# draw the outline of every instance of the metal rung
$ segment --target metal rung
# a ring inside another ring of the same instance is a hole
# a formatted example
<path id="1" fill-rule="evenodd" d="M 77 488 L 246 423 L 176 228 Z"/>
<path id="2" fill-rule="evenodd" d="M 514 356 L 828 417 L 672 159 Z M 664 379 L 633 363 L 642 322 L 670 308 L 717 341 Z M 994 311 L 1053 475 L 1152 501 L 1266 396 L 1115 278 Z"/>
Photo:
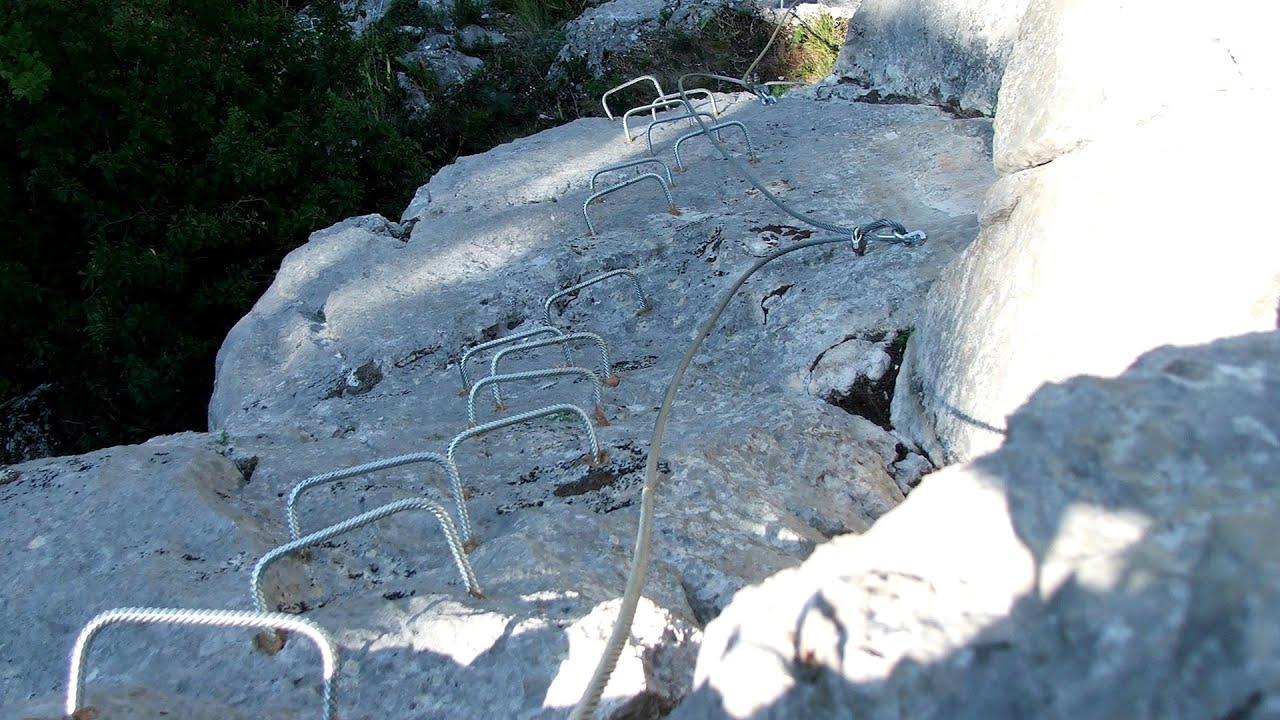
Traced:
<path id="1" fill-rule="evenodd" d="M 726 121 L 708 127 L 704 130 L 700 129 L 682 136 L 675 142 L 675 158 L 677 171 L 685 170 L 682 164 L 680 153 L 680 145 L 686 141 L 706 134 L 713 131 L 721 130 L 727 127 L 736 127 L 741 129 L 752 162 L 758 161 L 747 130 L 744 124 L 738 121 Z"/>
<path id="2" fill-rule="evenodd" d="M 464 548 L 471 549 L 475 546 L 470 520 L 460 479 L 455 469 L 444 456 L 430 452 L 420 452 L 382 459 L 368 463 L 309 477 L 293 487 L 286 501 L 286 514 L 291 540 L 298 540 L 302 535 L 298 522 L 296 505 L 303 492 L 316 486 L 392 468 L 426 462 L 433 463 L 445 470 L 453 497 L 464 543 Z"/>
<path id="3" fill-rule="evenodd" d="M 594 333 L 582 332 L 577 332 L 522 344 L 504 349 L 495 354 L 491 361 L 489 375 L 494 376 L 499 375 L 498 368 L 500 360 L 510 354 L 555 345 L 566 347 L 568 343 L 582 340 L 586 340 L 594 343 L 599 353 L 600 363 L 600 369 L 599 376 L 603 384 L 610 387 L 616 387 L 620 381 L 617 375 L 613 371 L 609 358 L 607 345 L 602 337 Z M 493 392 L 496 406 L 502 406 L 499 384 L 493 384 Z"/>
<path id="4" fill-rule="evenodd" d="M 589 196 L 583 205 L 583 215 L 591 235 L 595 235 L 595 228 L 588 215 L 588 206 L 595 200 L 613 192 L 638 183 L 648 179 L 652 179 L 658 182 L 668 202 L 668 212 L 674 215 L 678 215 L 679 211 L 676 207 L 668 185 L 662 177 L 653 173 L 647 173 L 628 179 L 617 185 L 597 192 Z"/>
<path id="5" fill-rule="evenodd" d="M 657 92 L 657 97 L 663 97 L 664 94 L 658 81 L 654 76 L 648 75 L 644 75 L 629 80 L 605 92 L 602 96 L 601 101 L 607 116 L 611 121 L 616 119 L 613 115 L 608 105 L 607 100 L 609 96 L 627 87 L 647 80 L 653 83 Z"/>
<path id="6" fill-rule="evenodd" d="M 478 353 L 500 346 L 517 342 L 526 338 L 542 334 L 561 334 L 560 330 L 550 326 L 540 326 L 521 331 L 501 338 L 479 344 L 470 348 L 463 352 L 459 364 L 464 393 L 469 392 L 471 385 L 470 379 L 466 369 L 467 360 Z"/>
<path id="7" fill-rule="evenodd" d="M 478 598 L 484 597 L 475 576 L 453 523 L 447 512 L 441 505 L 425 498 L 410 498 L 387 504 L 287 543 L 272 550 L 259 559 L 252 572 L 251 581 L 251 594 L 259 611 L 266 612 L 266 600 L 262 585 L 262 576 L 267 567 L 282 557 L 314 546 L 397 513 L 410 510 L 424 510 L 433 514 L 439 522 L 456 565 L 469 593 Z"/>
<path id="8" fill-rule="evenodd" d="M 652 116 L 652 120 L 657 121 L 656 111 L 660 109 L 665 110 L 684 106 L 685 102 L 677 97 L 669 97 L 666 99 L 661 99 L 645 105 L 633 108 L 627 111 L 622 118 L 625 142 L 629 144 L 633 142 L 635 138 L 631 137 L 629 133 L 629 126 L 628 121 L 632 115 L 646 111 L 650 111 Z"/>
<path id="9" fill-rule="evenodd" d="M 590 180 L 589 187 L 591 192 L 595 192 L 595 186 L 597 178 L 606 173 L 636 166 L 655 163 L 661 166 L 666 175 L 669 188 L 674 186 L 675 184 L 669 167 L 661 159 L 655 158 L 643 158 L 607 167 L 594 172 Z"/>
<path id="10" fill-rule="evenodd" d="M 718 118 L 720 115 L 720 111 L 714 95 L 710 90 L 703 88 L 693 88 L 685 91 L 684 97 L 690 97 L 695 94 L 702 95 L 709 99 L 713 114 Z M 674 99 L 683 99 L 680 92 L 658 96 L 654 102 L 665 100 Z M 706 107 L 706 103 L 694 107 L 695 110 Z"/>
<path id="11" fill-rule="evenodd" d="M 556 292 L 546 298 L 543 303 L 544 323 L 548 326 L 552 326 L 551 310 L 555 302 L 560 299 L 603 281 L 616 277 L 626 277 L 630 282 L 632 290 L 639 307 L 637 314 L 645 314 L 652 310 L 652 305 L 644 293 L 637 276 L 633 271 L 625 269 L 614 269 Z"/>
<path id="12" fill-rule="evenodd" d="M 446 454 L 447 459 L 456 466 L 455 453 L 462 441 L 501 428 L 530 421 L 542 417 L 569 413 L 581 418 L 583 431 L 589 441 L 590 449 L 589 459 L 593 464 L 605 462 L 590 420 L 585 411 L 574 405 L 565 403 L 553 405 L 509 417 L 496 420 L 467 429 L 453 438 L 448 447 Z"/>
<path id="13" fill-rule="evenodd" d="M 475 397 L 483 387 L 490 385 L 496 386 L 501 383 L 562 377 L 576 375 L 587 379 L 592 383 L 594 405 L 597 421 L 602 425 L 608 425 L 602 406 L 602 382 L 600 377 L 588 369 L 576 367 L 537 370 L 500 375 L 492 375 L 481 379 L 472 388 L 468 396 L 467 407 L 468 419 L 472 424 L 476 424 Z M 499 400 L 495 408 L 499 412 L 506 410 L 506 406 L 501 404 L 500 396 L 494 395 Z"/>
<path id="14" fill-rule="evenodd" d="M 97 633 L 108 626 L 118 624 L 170 624 L 225 628 L 260 628 L 279 632 L 283 630 L 306 636 L 316 645 L 322 660 L 324 710 L 321 716 L 324 720 L 336 720 L 336 687 L 339 667 L 336 647 L 325 631 L 310 620 L 287 614 L 243 611 L 129 607 L 106 611 L 94 617 L 81 631 L 75 642 L 71 653 L 67 692 L 64 708 L 66 716 L 77 718 L 88 715 L 81 706 L 84 669 L 91 646 Z"/>
<path id="15" fill-rule="evenodd" d="M 655 120 L 649 124 L 645 131 L 647 148 L 650 155 L 654 154 L 652 136 L 653 129 L 658 125 L 676 122 L 686 119 L 693 119 L 695 115 L 699 117 L 707 118 L 710 122 L 715 122 L 716 118 L 706 112 L 687 113 L 684 115 L 674 117 Z"/>

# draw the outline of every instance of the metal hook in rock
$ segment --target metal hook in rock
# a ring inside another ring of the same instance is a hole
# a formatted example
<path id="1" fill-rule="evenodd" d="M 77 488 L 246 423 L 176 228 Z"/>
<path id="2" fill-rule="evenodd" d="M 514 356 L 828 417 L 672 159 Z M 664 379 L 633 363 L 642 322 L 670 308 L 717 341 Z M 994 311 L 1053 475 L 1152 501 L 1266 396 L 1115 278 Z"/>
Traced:
<path id="1" fill-rule="evenodd" d="M 442 506 L 428 498 L 409 498 L 384 505 L 339 523 L 314 532 L 273 549 L 259 559 L 251 574 L 251 594 L 259 611 L 266 612 L 266 599 L 262 584 L 262 575 L 271 564 L 285 556 L 314 546 L 397 513 L 412 510 L 425 510 L 434 515 L 439 522 L 460 575 L 470 594 L 478 598 L 484 597 L 452 520 Z"/>
<path id="2" fill-rule="evenodd" d="M 646 164 L 658 164 L 665 172 L 669 188 L 675 185 L 670 169 L 665 162 L 657 158 L 642 158 L 640 159 L 614 165 L 600 169 L 593 174 L 590 180 L 589 187 L 590 191 L 594 193 L 597 179 L 602 175 L 606 173 Z"/>
<path id="3" fill-rule="evenodd" d="M 337 699 L 336 690 L 339 666 L 336 646 L 325 631 L 310 620 L 286 614 L 244 611 L 165 608 L 129 607 L 103 612 L 94 617 L 81 631 L 71 651 L 67 692 L 64 708 L 66 715 L 73 718 L 82 716 L 81 697 L 83 693 L 83 678 L 87 657 L 97 633 L 108 626 L 119 624 L 169 624 L 223 628 L 258 628 L 274 631 L 278 636 L 283 630 L 308 637 L 316 646 L 321 656 L 323 685 L 323 711 L 321 717 L 325 720 L 335 720 Z"/>
<path id="4" fill-rule="evenodd" d="M 310 477 L 304 480 L 293 487 L 286 501 L 286 516 L 291 540 L 298 540 L 302 535 L 299 525 L 296 506 L 300 496 L 304 491 L 320 485 L 388 469 L 425 462 L 435 463 L 445 471 L 452 492 L 465 549 L 473 549 L 475 544 L 463 489 L 455 468 L 444 456 L 431 452 L 420 452 L 386 458 Z"/>
<path id="5" fill-rule="evenodd" d="M 455 455 L 457 449 L 464 440 L 509 426 L 527 422 L 540 417 L 568 414 L 577 416 L 582 422 L 581 426 L 590 446 L 590 453 L 587 457 L 592 464 L 603 463 L 606 459 L 601 450 L 590 419 L 582 409 L 572 404 L 563 403 L 549 406 L 509 417 L 496 420 L 467 429 L 453 438 L 446 452 L 447 459 L 456 466 Z"/>
<path id="6" fill-rule="evenodd" d="M 495 353 L 489 364 L 489 375 L 498 375 L 498 363 L 506 356 L 522 352 L 555 345 L 566 346 L 571 342 L 584 341 L 594 342 L 600 356 L 600 381 L 610 387 L 618 387 L 618 377 L 613 372 L 613 367 L 609 362 L 609 347 L 603 338 L 594 333 L 567 333 L 561 335 L 523 343 L 514 347 L 508 347 Z M 493 386 L 494 402 L 502 406 L 502 398 L 498 394 L 498 386 Z"/>
<path id="7" fill-rule="evenodd" d="M 663 98 L 664 94 L 658 80 L 653 75 L 644 75 L 632 79 L 625 82 L 606 91 L 602 96 L 601 101 L 607 117 L 612 121 L 616 119 L 609 108 L 607 100 L 609 96 L 632 85 L 647 81 L 652 82 L 657 92 L 657 98 Z"/>
<path id="8" fill-rule="evenodd" d="M 649 124 L 646 129 L 646 137 L 647 149 L 650 155 L 654 154 L 652 134 L 654 128 L 659 125 L 681 121 L 679 120 L 691 119 L 695 116 L 703 117 L 708 119 L 714 123 L 716 118 L 706 112 L 696 111 L 693 113 L 687 113 L 683 115 L 660 119 L 656 119 Z M 717 133 L 718 138 L 723 140 L 721 133 Z"/>
<path id="9" fill-rule="evenodd" d="M 598 424 L 605 426 L 609 425 L 603 411 L 602 400 L 602 380 L 597 374 L 588 369 L 577 367 L 568 368 L 555 368 L 489 376 L 481 379 L 473 386 L 468 396 L 467 407 L 468 418 L 471 423 L 476 424 L 475 397 L 483 387 L 511 382 L 570 376 L 581 376 L 592 382 L 594 406 Z M 497 401 L 495 408 L 499 413 L 505 410 L 506 406 L 501 404 L 500 395 L 494 394 Z"/>
<path id="10" fill-rule="evenodd" d="M 736 127 L 742 130 L 749 154 L 750 160 L 755 164 L 758 160 L 745 125 L 738 121 L 726 121 L 711 126 L 704 130 L 697 130 L 682 136 L 676 141 L 674 151 L 677 171 L 684 171 L 680 154 L 680 148 L 683 143 L 694 138 L 705 135 L 710 132 L 721 130 L 727 127 Z"/>
<path id="11" fill-rule="evenodd" d="M 557 300 L 603 281 L 616 277 L 626 277 L 630 282 L 633 294 L 639 306 L 637 314 L 642 315 L 652 311 L 652 305 L 644 293 L 637 276 L 633 271 L 625 269 L 615 269 L 563 289 L 547 297 L 543 302 L 544 322 L 546 326 L 553 326 L 551 315 L 551 310 Z"/>
<path id="12" fill-rule="evenodd" d="M 675 205 L 673 197 L 665 180 L 659 175 L 652 173 L 647 173 L 628 179 L 617 185 L 591 194 L 583 204 L 582 210 L 590 235 L 596 235 L 595 228 L 589 217 L 588 210 L 589 205 L 595 200 L 616 191 L 643 181 L 647 179 L 651 179 L 657 182 L 668 202 L 668 213 L 675 215 L 681 214 Z"/>
<path id="13" fill-rule="evenodd" d="M 521 331 L 493 340 L 478 344 L 464 351 L 459 362 L 459 368 L 462 379 L 463 389 L 463 395 L 471 390 L 471 382 L 466 369 L 467 360 L 473 356 L 487 350 L 504 345 L 515 343 L 527 338 L 543 334 L 561 334 L 560 330 L 550 325 L 546 324 Z"/>

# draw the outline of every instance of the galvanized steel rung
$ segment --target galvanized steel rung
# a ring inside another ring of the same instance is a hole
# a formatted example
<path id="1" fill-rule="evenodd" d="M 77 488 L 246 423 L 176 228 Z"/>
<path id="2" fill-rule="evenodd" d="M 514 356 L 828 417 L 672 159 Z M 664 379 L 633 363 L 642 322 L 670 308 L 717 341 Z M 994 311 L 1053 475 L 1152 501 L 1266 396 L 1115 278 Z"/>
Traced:
<path id="1" fill-rule="evenodd" d="M 484 597 L 453 523 L 446 510 L 437 503 L 425 498 L 409 498 L 387 504 L 289 542 L 270 551 L 259 559 L 252 572 L 251 579 L 251 594 L 259 611 L 266 612 L 266 600 L 262 585 L 262 576 L 267 567 L 282 557 L 314 546 L 397 513 L 410 510 L 424 510 L 433 514 L 439 522 L 456 565 L 469 593 L 478 598 Z"/>
<path id="2" fill-rule="evenodd" d="M 720 112 L 716 99 L 713 92 L 704 88 L 694 88 L 685 91 L 684 96 L 689 98 L 695 94 L 702 95 L 709 99 L 713 115 L 719 118 Z M 654 102 L 671 99 L 683 99 L 679 92 L 658 96 Z M 695 110 L 706 107 L 707 103 L 702 103 L 696 106 L 692 106 Z"/>
<path id="3" fill-rule="evenodd" d="M 597 463 L 605 461 L 590 419 L 584 410 L 572 404 L 562 403 L 496 420 L 469 428 L 453 438 L 446 452 L 447 459 L 456 466 L 455 455 L 457 449 L 464 440 L 498 429 L 525 422 L 542 417 L 570 413 L 581 418 L 583 431 L 587 437 L 590 447 L 590 462 Z"/>
<path id="4" fill-rule="evenodd" d="M 646 173 L 635 177 L 630 178 L 615 186 L 591 194 L 583 204 L 583 215 L 591 235 L 596 235 L 595 228 L 588 215 L 588 206 L 595 200 L 616 191 L 643 181 L 650 178 L 658 182 L 668 202 L 668 212 L 672 214 L 679 214 L 666 181 L 659 175 L 652 173 Z"/>
<path id="5" fill-rule="evenodd" d="M 504 349 L 495 354 L 491 361 L 489 375 L 499 375 L 498 366 L 501 359 L 511 354 L 554 345 L 566 346 L 570 343 L 585 340 L 592 342 L 596 345 L 600 360 L 600 370 L 599 375 L 603 384 L 610 387 L 616 387 L 620 381 L 617 375 L 613 371 L 609 357 L 607 345 L 602 337 L 596 334 L 587 332 L 575 332 L 559 336 L 525 343 Z M 502 405 L 499 384 L 494 384 L 493 388 L 495 404 Z"/>
<path id="6" fill-rule="evenodd" d="M 71 653 L 67 692 L 64 708 L 67 717 L 76 717 L 81 708 L 84 669 L 91 646 L 97 633 L 108 626 L 118 624 L 172 624 L 224 628 L 257 628 L 293 632 L 308 637 L 316 646 L 320 653 L 322 663 L 324 708 L 321 717 L 325 720 L 336 720 L 336 688 L 339 666 L 336 646 L 325 631 L 310 620 L 287 614 L 226 610 L 129 607 L 103 612 L 91 619 L 77 637 Z"/>
<path id="7" fill-rule="evenodd" d="M 727 127 L 736 127 L 741 129 L 752 163 L 758 160 L 750 139 L 746 126 L 738 121 L 726 121 L 711 126 L 704 130 L 700 129 L 681 136 L 675 143 L 675 156 L 677 172 L 685 169 L 682 164 L 680 153 L 680 147 L 684 142 L 703 135 L 709 132 L 721 130 Z"/>
<path id="8" fill-rule="evenodd" d="M 519 381 L 564 377 L 576 375 L 587 379 L 593 384 L 593 396 L 595 412 L 598 422 L 602 425 L 608 424 L 603 411 L 602 400 L 602 382 L 600 377 L 590 370 L 578 367 L 544 369 L 501 375 L 492 375 L 481 379 L 474 385 L 468 395 L 467 406 L 468 420 L 476 424 L 475 397 L 484 386 Z M 494 395 L 498 401 L 495 409 L 500 412 L 507 408 L 500 401 L 500 396 Z"/>
<path id="9" fill-rule="evenodd" d="M 431 452 L 420 452 L 386 458 L 310 477 L 304 480 L 293 487 L 286 501 L 286 514 L 291 540 L 296 540 L 302 536 L 298 521 L 296 503 L 303 492 L 316 486 L 392 468 L 426 462 L 434 463 L 445 471 L 453 497 L 465 547 L 470 548 L 473 544 L 472 529 L 460 479 L 455 469 L 444 456 Z"/>
<path id="10" fill-rule="evenodd" d="M 486 350 L 512 343 L 541 334 L 561 334 L 560 330 L 551 326 L 544 325 L 524 330 L 493 340 L 478 344 L 464 351 L 459 362 L 464 394 L 470 390 L 471 382 L 466 369 L 467 360 L 473 356 Z"/>
<path id="11" fill-rule="evenodd" d="M 629 134 L 629 120 L 632 116 L 650 110 L 652 120 L 657 122 L 656 111 L 682 107 L 686 110 L 684 117 L 692 117 L 690 110 L 696 111 L 707 105 L 705 103 L 695 107 L 690 103 L 686 103 L 679 93 L 661 95 L 650 103 L 632 108 L 625 112 L 622 119 L 625 140 L 628 145 L 636 139 Z M 710 99 L 713 110 L 713 115 L 706 115 L 714 120 L 719 117 L 719 111 L 714 96 L 710 91 L 700 88 L 686 91 L 686 95 L 697 92 L 704 93 Z"/>
<path id="12" fill-rule="evenodd" d="M 637 276 L 633 271 L 626 269 L 614 269 L 556 292 L 546 298 L 543 303 L 544 316 L 543 321 L 547 326 L 553 326 L 551 315 L 551 310 L 555 302 L 559 299 L 606 280 L 616 277 L 626 277 L 630 282 L 633 294 L 639 306 L 636 314 L 644 314 L 652 310 L 652 306 L 644 293 Z"/>
<path id="13" fill-rule="evenodd" d="M 611 121 L 616 119 L 609 108 L 607 100 L 609 96 L 632 85 L 640 83 L 646 80 L 652 82 L 657 92 L 657 97 L 663 97 L 664 94 L 658 80 L 653 75 L 644 75 L 629 80 L 605 92 L 602 96 L 601 101 L 607 116 Z"/>
<path id="14" fill-rule="evenodd" d="M 675 185 L 670 169 L 665 162 L 658 158 L 642 158 L 618 164 L 603 168 L 595 172 L 590 179 L 589 187 L 591 192 L 595 192 L 596 180 L 602 175 L 606 173 L 646 164 L 659 164 L 665 172 L 669 188 Z"/>
<path id="15" fill-rule="evenodd" d="M 650 154 L 654 154 L 652 135 L 653 129 L 659 125 L 675 122 L 686 119 L 691 119 L 695 116 L 707 118 L 711 122 L 715 122 L 716 118 L 705 112 L 697 111 L 696 112 L 668 118 L 656 119 L 649 124 L 645 131 L 646 139 L 647 149 Z M 722 134 L 718 133 L 719 139 L 723 140 Z"/>

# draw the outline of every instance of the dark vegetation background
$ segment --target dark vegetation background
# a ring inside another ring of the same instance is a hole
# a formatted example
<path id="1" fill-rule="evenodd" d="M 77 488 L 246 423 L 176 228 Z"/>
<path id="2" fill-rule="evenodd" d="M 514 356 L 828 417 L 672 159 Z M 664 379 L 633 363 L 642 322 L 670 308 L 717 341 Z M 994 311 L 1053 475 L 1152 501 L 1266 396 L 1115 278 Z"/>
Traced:
<path id="1" fill-rule="evenodd" d="M 52 447 L 59 452 L 76 452 L 186 429 L 203 429 L 216 352 L 226 333 L 268 286 L 283 255 L 306 240 L 308 233 L 354 215 L 378 211 L 393 220 L 434 170 L 461 156 L 598 111 L 597 99 L 606 88 L 636 74 L 658 72 L 670 79 L 687 69 L 744 70 L 774 27 L 753 14 L 727 11 L 691 30 L 679 30 L 639 58 L 619 58 L 603 79 L 591 79 L 580 66 L 547 76 L 563 40 L 562 24 L 582 11 L 586 0 L 456 0 L 450 17 L 440 17 L 410 0 L 398 0 L 385 19 L 356 39 L 336 0 L 313 0 L 300 18 L 298 0 L 0 0 L 0 329 L 0 403 L 51 381 Z M 442 94 L 426 66 L 407 67 L 400 59 L 417 41 L 403 26 L 446 30 L 482 20 L 507 34 L 509 43 L 479 51 L 487 65 L 457 92 Z M 802 32 L 787 39 L 761 69 L 765 78 L 799 68 L 838 37 L 816 44 Z M 406 72 L 433 103 L 426 111 L 409 112 L 395 73 Z"/>

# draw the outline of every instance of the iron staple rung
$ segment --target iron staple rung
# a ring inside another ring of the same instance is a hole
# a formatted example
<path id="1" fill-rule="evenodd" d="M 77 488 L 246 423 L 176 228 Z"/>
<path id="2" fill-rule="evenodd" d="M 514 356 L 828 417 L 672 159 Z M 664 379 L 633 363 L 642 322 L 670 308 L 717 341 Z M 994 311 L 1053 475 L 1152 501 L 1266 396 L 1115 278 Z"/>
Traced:
<path id="1" fill-rule="evenodd" d="M 391 457 L 310 477 L 294 486 L 286 500 L 286 517 L 291 540 L 297 540 L 301 535 L 296 506 L 302 493 L 316 486 L 392 468 L 425 462 L 435 463 L 444 470 L 449 482 L 465 545 L 473 541 L 472 528 L 461 482 L 456 470 L 445 457 L 433 452 L 420 452 Z"/>
<path id="2" fill-rule="evenodd" d="M 639 306 L 638 312 L 642 313 L 650 309 L 651 305 L 644 293 L 637 276 L 633 271 L 626 269 L 614 269 L 556 292 L 546 298 L 543 303 L 544 323 L 548 326 L 552 326 L 551 310 L 555 302 L 561 298 L 572 294 L 591 286 L 615 277 L 626 277 L 630 282 L 632 291 Z"/>
<path id="3" fill-rule="evenodd" d="M 266 612 L 266 599 L 262 584 L 262 576 L 270 565 L 286 555 L 309 548 L 397 513 L 410 510 L 425 510 L 433 514 L 438 520 L 463 581 L 471 595 L 483 597 L 482 593 L 451 518 L 442 506 L 426 498 L 410 498 L 390 503 L 314 532 L 273 549 L 260 558 L 252 571 L 250 588 L 251 594 L 259 611 Z"/>
<path id="4" fill-rule="evenodd" d="M 475 398 L 482 388 L 491 385 L 495 387 L 499 384 L 520 381 L 571 376 L 582 376 L 593 384 L 593 398 L 598 417 L 602 414 L 602 382 L 600 377 L 588 369 L 577 367 L 554 368 L 520 372 L 503 375 L 492 375 L 481 379 L 474 385 L 469 393 L 467 403 L 468 422 L 476 423 Z M 497 409 L 501 411 L 503 409 L 500 405 Z"/>
<path id="5" fill-rule="evenodd" d="M 321 655 L 323 679 L 323 720 L 336 719 L 337 685 L 339 666 L 337 648 L 326 632 L 312 621 L 292 615 L 249 611 L 165 608 L 129 607 L 111 610 L 98 614 L 81 630 L 71 652 L 67 692 L 64 708 L 66 716 L 73 717 L 81 709 L 84 669 L 91 646 L 98 632 L 108 626 L 118 624 L 170 624 L 225 628 L 253 628 L 290 631 L 307 637 L 315 644 Z"/>
<path id="6" fill-rule="evenodd" d="M 668 202 L 669 211 L 676 211 L 674 200 L 669 187 L 659 175 L 652 173 L 646 173 L 641 175 L 628 179 L 619 184 L 591 194 L 583 204 L 582 210 L 590 235 L 596 235 L 595 228 L 589 217 L 588 208 L 593 201 L 604 196 L 648 179 L 656 180 Z"/>

